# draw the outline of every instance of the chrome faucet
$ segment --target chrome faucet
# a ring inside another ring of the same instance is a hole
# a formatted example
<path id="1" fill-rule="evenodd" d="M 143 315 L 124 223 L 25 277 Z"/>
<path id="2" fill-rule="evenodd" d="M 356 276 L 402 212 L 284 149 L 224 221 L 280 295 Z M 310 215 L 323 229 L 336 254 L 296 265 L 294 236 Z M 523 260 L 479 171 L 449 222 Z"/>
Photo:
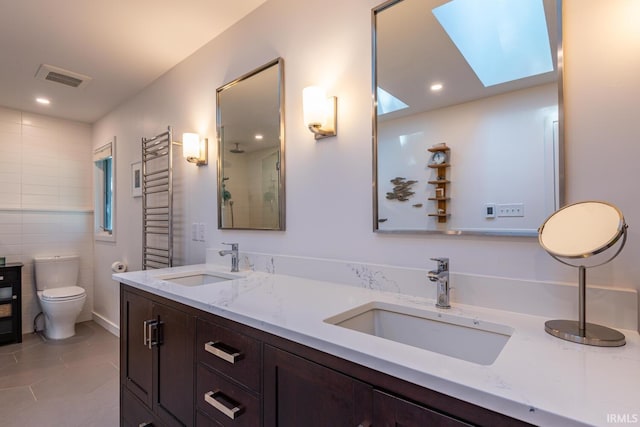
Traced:
<path id="1" fill-rule="evenodd" d="M 221 243 L 224 245 L 230 245 L 232 250 L 223 250 L 219 251 L 219 256 L 231 255 L 231 272 L 240 272 L 238 267 L 239 261 L 238 251 L 239 243 Z"/>
<path id="2" fill-rule="evenodd" d="M 449 258 L 432 258 L 430 259 L 437 262 L 438 266 L 437 270 L 432 270 L 428 272 L 427 276 L 430 281 L 437 282 L 437 298 L 436 307 L 446 309 L 451 308 L 449 298 L 450 300 L 449 273 Z"/>

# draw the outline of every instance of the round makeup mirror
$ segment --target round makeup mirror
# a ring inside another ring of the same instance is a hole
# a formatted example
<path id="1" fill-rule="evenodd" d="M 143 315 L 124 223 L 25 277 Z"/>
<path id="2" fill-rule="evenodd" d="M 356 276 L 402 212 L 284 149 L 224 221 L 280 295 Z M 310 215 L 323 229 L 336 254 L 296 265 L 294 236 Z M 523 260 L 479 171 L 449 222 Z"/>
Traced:
<path id="1" fill-rule="evenodd" d="M 545 322 L 545 330 L 556 337 L 578 343 L 597 346 L 621 346 L 625 344 L 624 334 L 610 328 L 586 322 L 586 269 L 605 264 L 617 256 L 625 245 L 628 227 L 620 210 L 609 203 L 598 201 L 586 201 L 565 206 L 548 217 L 538 231 L 540 244 L 552 257 L 562 263 L 579 269 L 579 320 L 553 320 Z M 593 265 L 585 266 L 583 259 L 599 254 L 619 243 L 612 255 Z M 577 265 L 566 260 L 581 259 Z"/>

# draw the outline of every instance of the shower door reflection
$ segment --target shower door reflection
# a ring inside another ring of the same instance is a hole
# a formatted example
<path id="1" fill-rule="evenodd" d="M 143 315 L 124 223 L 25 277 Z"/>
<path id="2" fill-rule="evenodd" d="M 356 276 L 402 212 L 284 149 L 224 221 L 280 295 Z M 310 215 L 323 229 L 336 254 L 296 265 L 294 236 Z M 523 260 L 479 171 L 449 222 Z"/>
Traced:
<path id="1" fill-rule="evenodd" d="M 279 166 L 279 149 L 272 147 L 249 152 L 237 148 L 233 148 L 222 153 L 224 173 L 222 187 L 223 191 L 222 200 L 222 228 L 254 228 L 279 229 L 279 190 L 280 185 Z"/>

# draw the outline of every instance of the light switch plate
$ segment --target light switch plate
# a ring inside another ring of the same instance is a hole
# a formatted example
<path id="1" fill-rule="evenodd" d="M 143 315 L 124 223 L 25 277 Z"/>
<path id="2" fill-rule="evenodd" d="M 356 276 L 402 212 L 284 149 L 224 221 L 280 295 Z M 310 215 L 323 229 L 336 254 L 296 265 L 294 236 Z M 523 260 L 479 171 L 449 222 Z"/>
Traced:
<path id="1" fill-rule="evenodd" d="M 491 219 L 496 217 L 496 207 L 495 203 L 486 203 L 484 206 L 484 216 Z"/>

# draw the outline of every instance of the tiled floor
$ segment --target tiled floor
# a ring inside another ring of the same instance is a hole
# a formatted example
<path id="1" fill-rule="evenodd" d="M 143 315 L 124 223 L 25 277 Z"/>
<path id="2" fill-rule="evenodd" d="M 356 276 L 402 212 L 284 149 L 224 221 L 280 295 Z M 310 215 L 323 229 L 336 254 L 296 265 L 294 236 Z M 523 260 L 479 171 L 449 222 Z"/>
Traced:
<path id="1" fill-rule="evenodd" d="M 23 335 L 23 343 L 0 346 L 0 425 L 4 427 L 29 427 L 33 426 L 48 427 L 114 427 L 119 425 L 119 389 L 118 385 L 119 367 L 119 339 L 92 321 L 76 324 L 76 335 L 66 340 L 48 341 L 35 334 Z"/>

